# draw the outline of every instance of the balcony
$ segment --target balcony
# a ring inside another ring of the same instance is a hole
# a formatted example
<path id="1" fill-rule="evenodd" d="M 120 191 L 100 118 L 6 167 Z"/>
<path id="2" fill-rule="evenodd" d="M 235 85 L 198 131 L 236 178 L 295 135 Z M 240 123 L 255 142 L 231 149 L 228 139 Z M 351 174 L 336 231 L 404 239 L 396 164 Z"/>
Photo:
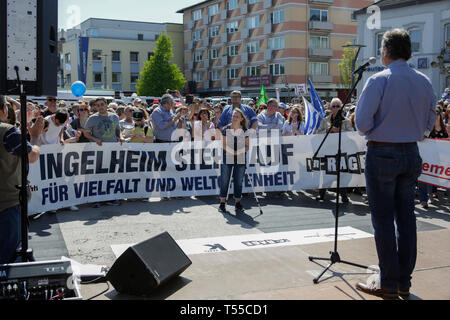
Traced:
<path id="1" fill-rule="evenodd" d="M 249 29 L 245 28 L 243 30 L 242 28 L 241 35 L 241 39 L 245 39 L 249 37 Z"/>
<path id="2" fill-rule="evenodd" d="M 274 57 L 274 53 L 272 49 L 267 49 L 265 50 L 264 51 L 264 58 L 267 62 L 267 60 L 272 60 Z"/>
<path id="3" fill-rule="evenodd" d="M 228 79 L 221 79 L 222 90 L 223 89 L 227 89 L 228 87 Z"/>
<path id="4" fill-rule="evenodd" d="M 247 64 L 249 60 L 249 56 L 248 52 L 245 52 L 241 54 L 241 62 L 245 64 L 246 62 Z"/>
<path id="5" fill-rule="evenodd" d="M 333 31 L 334 26 L 332 22 L 328 21 L 324 22 L 320 21 L 309 21 L 309 29 L 312 30 L 332 31 Z"/>
<path id="6" fill-rule="evenodd" d="M 333 55 L 333 49 L 329 48 L 309 48 L 309 56 L 312 57 L 326 57 L 326 58 L 334 56 Z"/>
<path id="7" fill-rule="evenodd" d="M 228 34 L 229 33 L 225 32 L 221 34 L 221 42 L 224 43 L 228 42 Z"/>
<path id="8" fill-rule="evenodd" d="M 194 23 L 196 23 L 192 20 L 190 20 L 187 25 L 189 30 L 190 30 L 194 27 Z"/>
<path id="9" fill-rule="evenodd" d="M 264 24 L 264 35 L 268 35 L 268 34 L 272 33 L 273 29 L 273 27 L 272 23 L 269 22 L 269 23 Z"/>
<path id="10" fill-rule="evenodd" d="M 204 47 L 208 47 L 210 44 L 210 36 L 209 38 L 208 36 L 204 38 L 203 41 L 203 45 Z"/>
<path id="11" fill-rule="evenodd" d="M 332 4 L 335 2 L 332 0 L 309 0 L 309 3 L 314 4 Z"/>
<path id="12" fill-rule="evenodd" d="M 245 4 L 240 7 L 240 11 L 241 15 L 246 15 L 248 12 L 248 4 Z"/>
<path id="13" fill-rule="evenodd" d="M 221 13 L 221 20 L 226 20 L 228 17 L 228 11 L 226 10 L 222 10 Z"/>
<path id="14" fill-rule="evenodd" d="M 331 75 L 310 75 L 310 78 L 313 83 L 332 83 L 333 81 L 333 76 Z"/>
<path id="15" fill-rule="evenodd" d="M 205 68 L 209 68 L 210 66 L 210 60 L 209 59 L 205 59 L 204 62 L 204 66 Z"/>
<path id="16" fill-rule="evenodd" d="M 228 57 L 229 56 L 226 55 L 222 56 L 221 61 L 221 65 L 224 66 L 228 65 Z"/>
<path id="17" fill-rule="evenodd" d="M 188 49 L 191 50 L 193 49 L 194 45 L 194 41 L 193 40 L 189 40 L 188 43 Z"/>
<path id="18" fill-rule="evenodd" d="M 268 8 L 272 7 L 273 3 L 272 2 L 274 1 L 270 0 L 264 0 L 264 4 L 263 5 L 264 9 L 268 9 Z"/>

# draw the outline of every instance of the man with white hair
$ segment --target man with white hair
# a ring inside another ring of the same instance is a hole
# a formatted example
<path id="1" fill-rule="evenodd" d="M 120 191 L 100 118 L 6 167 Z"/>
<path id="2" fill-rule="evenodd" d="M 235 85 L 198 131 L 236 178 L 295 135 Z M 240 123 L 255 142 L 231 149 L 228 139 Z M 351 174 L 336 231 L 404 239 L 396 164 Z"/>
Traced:
<path id="1" fill-rule="evenodd" d="M 325 134 L 331 127 L 331 133 L 339 133 L 338 121 L 338 117 L 341 117 L 342 132 L 347 131 L 353 131 L 352 123 L 349 119 L 345 118 L 342 113 L 343 103 L 339 98 L 335 98 L 331 100 L 330 106 L 331 114 L 323 119 L 317 131 L 318 134 Z M 341 197 L 343 203 L 348 203 L 349 201 L 346 188 L 341 188 Z M 319 196 L 315 199 L 323 202 L 326 193 L 326 189 L 319 189 Z"/>
<path id="2" fill-rule="evenodd" d="M 448 100 L 446 99 L 450 100 L 450 88 L 446 88 L 442 96 L 442 99 Z"/>

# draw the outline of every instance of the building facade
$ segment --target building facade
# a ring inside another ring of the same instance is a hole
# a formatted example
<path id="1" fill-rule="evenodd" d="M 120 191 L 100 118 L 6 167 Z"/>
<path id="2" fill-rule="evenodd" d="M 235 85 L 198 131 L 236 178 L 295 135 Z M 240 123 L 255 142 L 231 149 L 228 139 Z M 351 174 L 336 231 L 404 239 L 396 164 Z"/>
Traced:
<path id="1" fill-rule="evenodd" d="M 367 45 L 361 52 L 357 64 L 362 64 L 372 56 L 377 58 L 377 64 L 369 68 L 364 74 L 361 82 L 358 87 L 358 93 L 361 91 L 367 79 L 372 75 L 384 69 L 381 63 L 380 50 L 383 33 L 390 29 L 397 28 L 402 28 L 409 31 L 412 43 L 412 57 L 408 62 L 410 66 L 425 74 L 431 80 L 436 97 L 440 98 L 445 88 L 450 86 L 450 0 L 383 0 L 376 3 L 380 10 L 380 25 L 374 24 L 374 16 L 364 8 L 354 13 L 358 23 L 358 42 Z"/>
<path id="2" fill-rule="evenodd" d="M 357 30 L 357 22 L 352 20 L 352 13 L 374 2 L 370 0 L 210 0 L 182 9 L 177 13 L 183 13 L 184 37 L 185 76 L 188 81 L 190 90 L 198 94 L 206 96 L 226 94 L 233 90 L 241 90 L 246 96 L 258 96 L 261 85 L 265 86 L 270 96 L 275 96 L 275 89 L 279 88 L 282 97 L 288 98 L 293 96 L 292 88 L 297 84 L 304 84 L 310 78 L 320 95 L 326 98 L 338 96 L 338 92 L 341 88 L 338 66 L 342 59 L 343 45 L 356 40 Z"/>
<path id="3" fill-rule="evenodd" d="M 182 24 L 164 23 L 154 23 L 99 19 L 92 18 L 83 22 L 79 27 L 65 31 L 61 31 L 59 37 L 61 44 L 60 55 L 61 59 L 60 66 L 60 86 L 69 88 L 73 82 L 79 80 L 84 82 L 88 89 L 110 89 L 127 93 L 136 92 L 136 85 L 144 65 L 153 54 L 156 47 L 156 40 L 163 31 L 171 38 L 173 47 L 173 56 L 172 60 L 182 71 L 184 66 L 183 45 L 183 28 Z"/>

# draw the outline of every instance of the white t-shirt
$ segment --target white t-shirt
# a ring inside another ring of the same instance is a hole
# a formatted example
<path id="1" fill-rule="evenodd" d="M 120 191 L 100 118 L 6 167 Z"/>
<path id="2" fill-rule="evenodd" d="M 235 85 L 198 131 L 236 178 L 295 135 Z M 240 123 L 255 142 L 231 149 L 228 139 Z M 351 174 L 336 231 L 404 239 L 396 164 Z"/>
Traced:
<path id="1" fill-rule="evenodd" d="M 41 137 L 42 144 L 59 144 L 60 142 L 59 135 L 61 131 L 63 128 L 63 126 L 56 126 L 52 119 L 52 116 L 49 116 L 45 118 L 49 123 L 48 131 L 42 134 Z"/>

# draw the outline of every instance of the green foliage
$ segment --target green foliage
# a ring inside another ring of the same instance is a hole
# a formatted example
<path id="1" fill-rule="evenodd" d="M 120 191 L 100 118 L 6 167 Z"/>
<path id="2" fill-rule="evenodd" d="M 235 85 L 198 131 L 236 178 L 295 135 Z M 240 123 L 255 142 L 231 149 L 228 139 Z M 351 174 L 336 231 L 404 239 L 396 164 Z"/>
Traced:
<path id="1" fill-rule="evenodd" d="M 173 63 L 169 60 L 173 57 L 172 46 L 172 42 L 168 34 L 162 33 L 157 40 L 156 45 L 155 54 L 145 64 L 144 68 L 141 72 L 137 85 L 137 94 L 140 96 L 154 96 L 158 97 L 164 95 L 167 89 L 176 90 L 183 90 L 186 80 L 176 64 Z"/>
<path id="2" fill-rule="evenodd" d="M 357 48 L 347 47 L 346 47 L 342 56 L 342 59 L 338 66 L 338 68 L 341 80 L 341 84 L 345 87 L 350 88 L 352 83 L 352 64 L 357 52 Z M 350 41 L 347 45 L 351 44 Z"/>

